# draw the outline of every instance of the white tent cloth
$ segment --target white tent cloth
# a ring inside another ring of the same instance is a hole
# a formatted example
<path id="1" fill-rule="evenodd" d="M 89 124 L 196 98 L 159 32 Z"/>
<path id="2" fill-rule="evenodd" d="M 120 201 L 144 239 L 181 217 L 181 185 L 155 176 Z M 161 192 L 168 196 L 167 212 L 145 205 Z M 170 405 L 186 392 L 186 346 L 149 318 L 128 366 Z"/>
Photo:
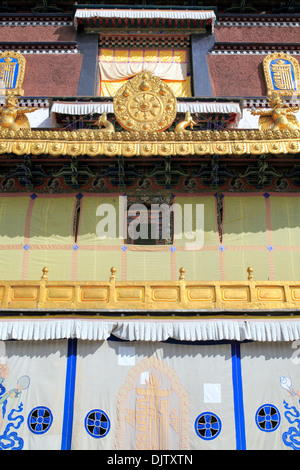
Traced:
<path id="1" fill-rule="evenodd" d="M 74 24 L 76 28 L 79 19 L 100 18 L 133 18 L 142 19 L 146 18 L 173 19 L 184 19 L 213 20 L 213 23 L 216 19 L 216 16 L 213 10 L 180 10 L 140 9 L 93 9 L 90 8 L 86 9 L 77 9 L 74 18 Z"/>
<path id="2" fill-rule="evenodd" d="M 171 339 L 182 341 L 220 341 L 224 340 L 235 341 L 249 340 L 263 342 L 271 342 L 292 341 L 300 339 L 300 321 L 290 318 L 286 320 L 267 319 L 254 319 L 240 320 L 228 319 L 170 320 L 153 320 L 131 319 L 125 320 L 92 318 L 87 319 L 81 318 L 49 318 L 27 319 L 22 318 L 11 320 L 4 319 L 0 321 L 0 340 L 51 340 L 75 338 L 83 340 L 106 340 L 111 335 L 126 341 L 164 341 Z"/>
<path id="3" fill-rule="evenodd" d="M 93 113 L 97 113 L 102 114 L 103 112 L 112 113 L 114 112 L 113 103 L 109 102 L 100 103 L 94 102 L 68 102 L 60 101 L 58 102 L 54 102 L 51 109 L 51 113 L 78 115 L 85 115 Z M 239 115 L 241 114 L 241 109 L 239 103 L 229 102 L 198 102 L 177 102 L 177 112 L 184 112 L 189 111 L 192 113 L 235 113 Z"/>

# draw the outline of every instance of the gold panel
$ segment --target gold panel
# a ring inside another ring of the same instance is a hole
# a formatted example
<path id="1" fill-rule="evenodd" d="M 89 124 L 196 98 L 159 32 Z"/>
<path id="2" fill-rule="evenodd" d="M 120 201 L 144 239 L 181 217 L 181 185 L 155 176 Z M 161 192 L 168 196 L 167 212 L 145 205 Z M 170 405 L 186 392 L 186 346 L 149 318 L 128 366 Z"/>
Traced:
<path id="1" fill-rule="evenodd" d="M 140 152 L 141 156 L 151 156 L 156 154 L 157 152 L 157 145 L 152 143 L 141 143 L 140 148 Z"/>
<path id="2" fill-rule="evenodd" d="M 122 153 L 120 148 L 119 144 L 111 143 L 104 143 L 103 146 L 103 153 L 108 156 L 115 156 Z"/>
<path id="3" fill-rule="evenodd" d="M 30 301 L 37 300 L 38 294 L 38 288 L 36 287 L 31 286 L 27 287 L 21 286 L 19 287 L 16 286 L 12 287 L 12 292 L 11 299 L 13 300 L 20 301 L 20 300 L 24 301 L 28 300 Z"/>
<path id="4" fill-rule="evenodd" d="M 250 298 L 250 292 L 249 287 L 245 286 L 233 286 L 231 287 L 222 287 L 221 290 L 222 300 L 225 301 L 242 301 L 249 302 Z"/>
<path id="5" fill-rule="evenodd" d="M 35 155 L 39 155 L 45 153 L 46 151 L 47 143 L 45 142 L 40 142 L 36 141 L 38 142 L 33 143 L 31 147 L 31 153 Z"/>
<path id="6" fill-rule="evenodd" d="M 108 300 L 108 288 L 92 287 L 83 287 L 81 290 L 81 297 L 82 301 L 99 301 L 104 302 Z"/>
<path id="7" fill-rule="evenodd" d="M 73 300 L 74 292 L 74 288 L 71 286 L 50 286 L 47 288 L 47 292 L 46 296 L 47 300 L 52 301 L 58 300 L 59 301 L 69 301 Z"/>
<path id="8" fill-rule="evenodd" d="M 179 289 L 175 287 L 152 287 L 152 299 L 155 301 L 176 302 L 179 298 Z"/>
<path id="9" fill-rule="evenodd" d="M 49 143 L 48 150 L 51 155 L 56 156 L 63 154 L 66 152 L 65 148 L 65 144 L 60 142 L 52 142 L 54 143 Z M 71 147 L 68 146 L 66 150 L 71 151 Z"/>
<path id="10" fill-rule="evenodd" d="M 143 301 L 144 299 L 144 288 L 140 287 L 136 287 L 130 286 L 132 287 L 118 287 L 117 290 L 117 300 L 120 301 Z"/>
<path id="11" fill-rule="evenodd" d="M 95 156 L 100 154 L 101 152 L 102 145 L 98 143 L 94 142 L 92 143 L 87 144 L 86 149 L 86 151 L 87 155 L 91 156 Z"/>
<path id="12" fill-rule="evenodd" d="M 280 286 L 274 286 L 270 287 L 264 286 L 257 286 L 257 299 L 260 301 L 285 301 L 285 297 L 284 288 Z"/>
<path id="13" fill-rule="evenodd" d="M 174 147 L 172 143 L 164 143 L 162 144 L 158 144 L 157 147 L 157 154 L 161 156 L 172 155 L 174 152 Z M 176 150 L 175 153 L 176 155 Z"/>
<path id="14" fill-rule="evenodd" d="M 14 91 L 15 94 L 22 95 L 24 94 L 24 90 L 22 88 L 23 83 L 25 74 L 26 61 L 24 56 L 18 52 L 10 50 L 12 51 L 0 52 L 0 78 L 1 88 L 7 90 Z M 16 67 L 16 62 L 18 63 L 18 67 Z M 15 82 L 15 86 L 13 87 L 14 82 Z"/>
<path id="15" fill-rule="evenodd" d="M 300 287 L 295 287 L 291 286 L 291 297 L 292 301 L 300 301 Z"/>
<path id="16" fill-rule="evenodd" d="M 201 287 L 187 287 L 186 291 L 187 299 L 190 301 L 209 301 L 214 302 L 216 299 L 215 293 L 215 289 L 214 287 L 206 286 L 208 287 L 205 286 Z"/>
<path id="17" fill-rule="evenodd" d="M 29 143 L 24 141 L 14 141 L 12 147 L 12 152 L 18 155 L 22 155 L 28 153 L 29 147 Z"/>
<path id="18" fill-rule="evenodd" d="M 192 154 L 194 153 L 194 150 L 193 145 L 192 145 L 188 143 L 179 143 L 175 145 L 175 153 L 178 155 L 183 155 L 181 156 Z"/>
<path id="19" fill-rule="evenodd" d="M 200 155 L 205 155 L 209 153 L 210 153 L 210 148 L 209 144 L 205 143 L 201 143 L 199 144 L 195 143 L 194 146 L 194 150 L 195 154 Z"/>
<path id="20" fill-rule="evenodd" d="M 282 52 L 276 52 L 267 55 L 263 61 L 263 68 L 267 89 L 267 93 L 270 94 L 274 91 L 283 96 L 299 96 L 300 92 L 299 88 L 300 72 L 300 68 L 299 63 L 295 57 Z"/>

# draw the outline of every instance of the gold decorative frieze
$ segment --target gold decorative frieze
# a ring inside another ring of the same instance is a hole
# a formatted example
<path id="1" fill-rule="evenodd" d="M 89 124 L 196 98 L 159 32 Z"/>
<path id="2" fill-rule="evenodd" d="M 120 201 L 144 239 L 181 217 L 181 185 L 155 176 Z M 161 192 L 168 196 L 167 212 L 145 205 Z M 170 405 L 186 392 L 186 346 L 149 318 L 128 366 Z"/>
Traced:
<path id="1" fill-rule="evenodd" d="M 227 155 L 260 155 L 268 153 L 275 155 L 280 154 L 297 154 L 300 150 L 300 127 L 291 131 L 286 129 L 274 131 L 270 130 L 235 130 L 223 132 L 211 131 L 186 131 L 182 133 L 168 132 L 163 132 L 159 134 L 147 132 L 126 132 L 106 133 L 97 130 L 86 132 L 84 140 L 79 140 L 76 132 L 29 130 L 20 129 L 16 131 L 1 128 L 0 133 L 0 155 L 11 153 L 19 156 L 29 154 L 38 155 L 48 155 L 52 157 L 68 156 L 109 157 L 114 158 L 120 155 L 128 158 L 139 156 L 145 157 L 158 156 L 184 156 Z"/>
<path id="2" fill-rule="evenodd" d="M 169 315 L 178 312 L 184 312 L 188 315 L 196 313 L 201 314 L 232 314 L 258 312 L 262 314 L 272 312 L 286 314 L 297 314 L 300 308 L 300 282 L 276 281 L 255 281 L 250 267 L 244 281 L 189 281 L 185 279 L 185 271 L 182 267 L 179 274 L 178 281 L 118 281 L 116 269 L 112 268 L 110 277 L 108 281 L 78 282 L 63 281 L 59 282 L 49 280 L 48 272 L 44 270 L 40 281 L 0 281 L 0 310 L 8 312 L 18 310 L 31 310 L 43 312 L 70 311 L 85 311 L 91 314 L 102 312 L 112 312 L 116 315 L 132 311 L 143 312 L 164 312 Z"/>

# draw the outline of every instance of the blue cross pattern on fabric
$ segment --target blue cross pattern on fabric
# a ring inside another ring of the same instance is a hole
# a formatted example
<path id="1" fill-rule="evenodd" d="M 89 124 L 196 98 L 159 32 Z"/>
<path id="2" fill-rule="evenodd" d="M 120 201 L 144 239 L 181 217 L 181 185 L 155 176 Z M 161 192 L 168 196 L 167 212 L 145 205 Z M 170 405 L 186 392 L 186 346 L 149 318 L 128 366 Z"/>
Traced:
<path id="1" fill-rule="evenodd" d="M 195 423 L 195 430 L 197 435 L 201 438 L 205 440 L 210 440 L 214 439 L 219 435 L 221 431 L 222 425 L 220 418 L 215 414 L 211 412 L 204 412 L 197 417 Z"/>
<path id="2" fill-rule="evenodd" d="M 43 434 L 47 432 L 50 428 L 52 424 L 53 420 L 53 416 L 51 410 L 44 406 L 40 406 L 33 409 L 29 414 L 27 422 L 29 428 L 32 433 L 37 434 Z"/>
<path id="3" fill-rule="evenodd" d="M 85 421 L 85 428 L 89 435 L 95 438 L 102 438 L 106 436 L 109 432 L 110 428 L 110 420 L 107 414 L 103 411 L 99 409 L 94 409 L 89 412 L 86 416 Z"/>
<path id="4" fill-rule="evenodd" d="M 280 414 L 278 410 L 274 405 L 270 404 L 264 404 L 258 409 L 256 413 L 255 420 L 256 424 L 261 431 L 267 432 L 271 432 L 275 431 L 278 427 L 280 423 L 281 419 Z"/>

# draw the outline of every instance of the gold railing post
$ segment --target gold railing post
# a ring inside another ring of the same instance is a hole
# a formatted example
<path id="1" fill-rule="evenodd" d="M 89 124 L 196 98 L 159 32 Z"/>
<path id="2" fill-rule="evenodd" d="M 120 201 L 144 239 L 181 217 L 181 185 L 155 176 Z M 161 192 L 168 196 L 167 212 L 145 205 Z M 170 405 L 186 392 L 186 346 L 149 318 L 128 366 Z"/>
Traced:
<path id="1" fill-rule="evenodd" d="M 186 288 L 185 273 L 186 271 L 184 267 L 181 267 L 179 270 L 179 279 L 180 297 L 180 304 L 184 307 L 187 301 L 186 296 Z"/>
<path id="2" fill-rule="evenodd" d="M 48 273 L 49 271 L 47 267 L 45 267 L 42 269 L 42 273 L 43 273 L 41 277 L 40 284 L 38 300 L 38 307 L 43 307 L 46 300 L 46 291 L 47 287 L 46 286 L 46 282 L 48 279 Z"/>
<path id="3" fill-rule="evenodd" d="M 256 302 L 257 300 L 256 288 L 255 281 L 253 273 L 253 269 L 252 267 L 248 267 L 247 269 L 248 275 L 249 287 L 250 293 L 250 297 L 249 301 L 252 302 Z"/>
<path id="4" fill-rule="evenodd" d="M 110 271 L 111 273 L 109 280 L 110 288 L 110 303 L 113 307 L 115 305 L 116 297 L 116 291 L 115 287 L 116 279 L 116 273 L 117 269 L 115 267 L 111 267 Z"/>

